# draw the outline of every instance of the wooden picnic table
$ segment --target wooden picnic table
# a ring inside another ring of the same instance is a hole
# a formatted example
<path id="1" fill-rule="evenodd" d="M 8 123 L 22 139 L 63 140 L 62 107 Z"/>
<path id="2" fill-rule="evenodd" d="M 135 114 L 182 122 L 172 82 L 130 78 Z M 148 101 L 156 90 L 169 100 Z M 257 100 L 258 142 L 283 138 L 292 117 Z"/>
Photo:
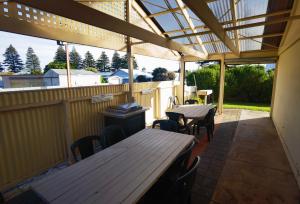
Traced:
<path id="1" fill-rule="evenodd" d="M 207 114 L 210 109 L 214 107 L 214 106 L 210 104 L 211 105 L 204 105 L 194 104 L 192 105 L 180 105 L 177 107 L 167 111 L 168 112 L 174 112 L 183 114 L 186 119 L 196 120 L 200 120 L 204 119 L 204 118 Z"/>
<path id="2" fill-rule="evenodd" d="M 32 186 L 35 191 L 50 203 L 62 203 L 66 204 L 77 203 L 101 203 L 105 204 L 116 203 L 133 203 L 137 202 L 167 169 L 179 154 L 183 150 L 191 143 L 194 137 L 190 135 L 187 135 L 155 129 L 145 129 L 128 138 L 104 150 L 99 152 L 88 158 L 36 182 Z"/>

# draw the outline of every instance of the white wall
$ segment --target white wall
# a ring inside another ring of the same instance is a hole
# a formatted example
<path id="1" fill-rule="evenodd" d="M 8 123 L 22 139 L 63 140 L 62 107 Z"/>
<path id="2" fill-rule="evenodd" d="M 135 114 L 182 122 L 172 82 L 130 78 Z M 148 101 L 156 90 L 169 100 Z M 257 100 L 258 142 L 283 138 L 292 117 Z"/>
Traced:
<path id="1" fill-rule="evenodd" d="M 300 183 L 300 108 L 300 42 L 299 38 L 300 28 L 300 21 L 295 19 L 291 24 L 283 44 L 279 51 L 280 56 L 278 62 L 278 70 L 275 88 L 274 101 L 272 115 L 273 120 L 285 150 L 299 185 Z M 294 15 L 300 15 L 300 5 L 297 5 Z"/>
<path id="2" fill-rule="evenodd" d="M 72 75 L 71 78 L 71 83 L 73 87 L 80 86 L 91 86 L 100 85 L 100 76 L 96 75 Z M 60 74 L 59 79 L 60 86 L 65 87 L 67 86 L 67 75 L 61 75 Z"/>

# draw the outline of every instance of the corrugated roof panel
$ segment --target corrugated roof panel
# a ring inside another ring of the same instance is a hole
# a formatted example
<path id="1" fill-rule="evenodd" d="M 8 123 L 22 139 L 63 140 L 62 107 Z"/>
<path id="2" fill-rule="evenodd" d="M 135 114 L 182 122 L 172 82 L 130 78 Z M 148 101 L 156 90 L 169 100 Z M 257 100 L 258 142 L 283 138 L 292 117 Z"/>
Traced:
<path id="1" fill-rule="evenodd" d="M 232 19 L 231 13 L 230 10 L 230 0 L 217 0 L 219 1 L 215 1 L 208 4 L 209 7 L 212 11 L 216 17 L 219 21 L 219 22 L 228 21 Z"/>

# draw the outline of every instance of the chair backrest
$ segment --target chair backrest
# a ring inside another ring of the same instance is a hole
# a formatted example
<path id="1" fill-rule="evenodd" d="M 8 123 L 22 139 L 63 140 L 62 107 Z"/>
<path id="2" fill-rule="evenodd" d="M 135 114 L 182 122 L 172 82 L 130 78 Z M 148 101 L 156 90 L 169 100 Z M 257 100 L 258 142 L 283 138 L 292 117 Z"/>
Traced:
<path id="1" fill-rule="evenodd" d="M 183 114 L 174 112 L 166 112 L 167 117 L 171 120 L 176 122 L 179 126 L 185 126 L 187 125 L 187 121 Z"/>
<path id="2" fill-rule="evenodd" d="M 0 191 L 0 204 L 3 204 L 4 202 L 4 197 L 2 193 Z"/>
<path id="3" fill-rule="evenodd" d="M 126 136 L 124 131 L 120 126 L 114 125 L 110 125 L 112 126 L 108 126 L 103 129 L 101 135 L 101 144 L 103 148 L 106 148 L 111 146 L 126 138 Z"/>
<path id="4" fill-rule="evenodd" d="M 215 108 L 211 108 L 208 112 L 206 116 L 205 117 L 205 121 L 208 122 L 212 122 L 214 120 L 215 112 L 216 109 Z"/>
<path id="5" fill-rule="evenodd" d="M 158 124 L 161 130 L 163 130 L 175 132 L 178 132 L 179 130 L 179 128 L 177 122 L 176 122 L 172 120 L 155 120 L 153 123 L 152 128 L 155 128 Z"/>
<path id="6" fill-rule="evenodd" d="M 198 101 L 193 99 L 188 99 L 190 100 L 186 100 L 185 103 L 186 104 L 198 104 Z"/>
<path id="7" fill-rule="evenodd" d="M 186 172 L 188 165 L 189 159 L 191 155 L 193 147 L 195 146 L 195 142 L 193 141 L 184 151 L 180 153 L 176 159 L 171 165 L 165 174 L 165 178 L 166 177 L 171 181 L 175 182 L 178 178 L 181 175 Z"/>
<path id="8" fill-rule="evenodd" d="M 84 159 L 94 154 L 95 153 L 94 142 L 97 141 L 100 143 L 101 140 L 99 136 L 86 136 L 88 137 L 81 138 L 74 142 L 71 146 L 71 150 L 75 161 L 79 161 L 79 160 L 76 155 L 76 149 L 78 149 L 81 156 L 81 159 Z"/>
<path id="9" fill-rule="evenodd" d="M 200 163 L 200 158 L 198 155 L 194 160 L 191 166 L 182 176 L 177 179 L 176 184 L 176 192 L 174 192 L 178 198 L 179 203 L 188 203 L 188 201 L 190 198 L 191 191 L 195 181 L 197 173 L 197 169 Z"/>

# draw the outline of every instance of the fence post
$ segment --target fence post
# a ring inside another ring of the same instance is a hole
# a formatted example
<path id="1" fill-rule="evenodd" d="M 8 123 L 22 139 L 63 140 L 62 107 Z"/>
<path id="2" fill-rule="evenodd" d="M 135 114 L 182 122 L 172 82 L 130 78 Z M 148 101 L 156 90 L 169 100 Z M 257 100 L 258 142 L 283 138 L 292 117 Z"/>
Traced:
<path id="1" fill-rule="evenodd" d="M 67 157 L 69 164 L 73 163 L 74 159 L 73 161 L 72 153 L 70 148 L 73 142 L 72 124 L 71 117 L 70 102 L 68 100 L 64 100 L 63 103 L 64 111 L 64 130 L 66 139 L 67 153 Z"/>

